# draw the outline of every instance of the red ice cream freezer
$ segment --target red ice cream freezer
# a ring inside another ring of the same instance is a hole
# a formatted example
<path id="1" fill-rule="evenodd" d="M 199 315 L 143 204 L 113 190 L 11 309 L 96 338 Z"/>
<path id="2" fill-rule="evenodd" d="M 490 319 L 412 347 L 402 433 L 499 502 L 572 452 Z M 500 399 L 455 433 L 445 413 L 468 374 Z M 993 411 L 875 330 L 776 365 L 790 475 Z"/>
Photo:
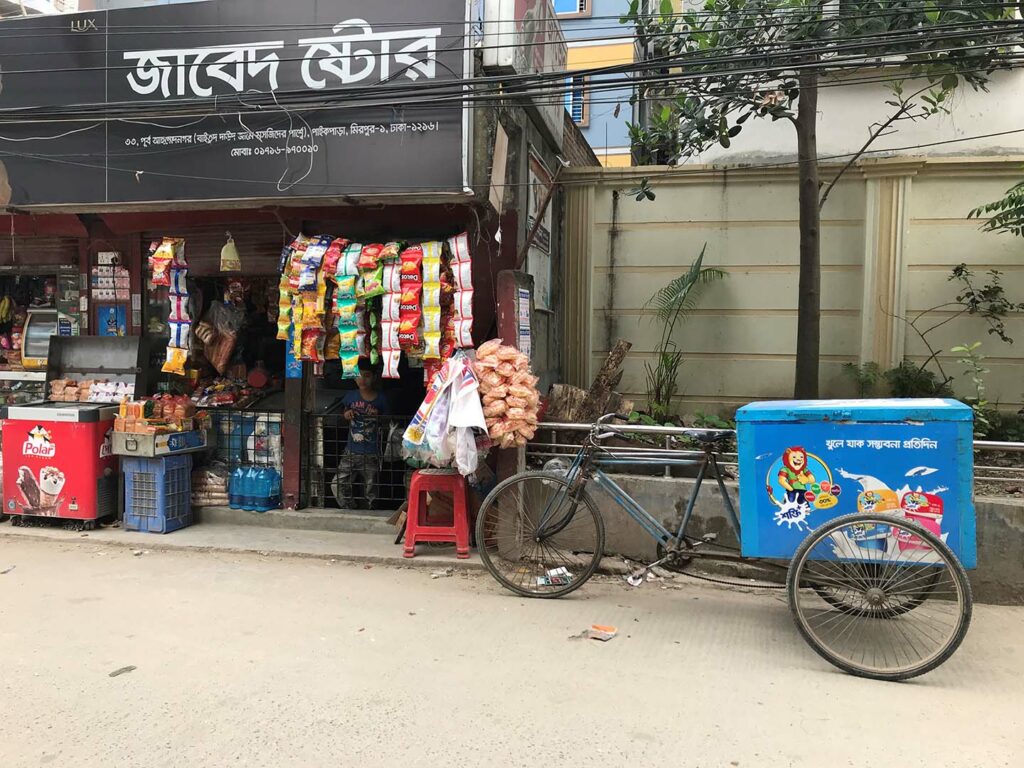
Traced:
<path id="1" fill-rule="evenodd" d="M 4 512 L 13 516 L 15 524 L 22 522 L 20 516 L 55 518 L 84 521 L 93 521 L 117 513 L 118 473 L 118 457 L 112 453 L 113 422 L 118 409 L 112 405 L 41 403 L 36 405 L 8 407 L 2 428 Z"/>

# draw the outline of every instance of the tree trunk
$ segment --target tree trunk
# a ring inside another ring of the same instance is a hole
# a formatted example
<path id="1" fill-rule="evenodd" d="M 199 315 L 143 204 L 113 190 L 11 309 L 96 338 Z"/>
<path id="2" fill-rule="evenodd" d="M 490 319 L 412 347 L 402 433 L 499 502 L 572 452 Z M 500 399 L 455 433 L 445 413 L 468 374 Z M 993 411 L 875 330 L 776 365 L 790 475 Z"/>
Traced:
<path id="1" fill-rule="evenodd" d="M 799 399 L 815 399 L 819 397 L 820 315 L 820 218 L 816 131 L 817 120 L 818 78 L 815 72 L 803 72 L 799 78 L 800 92 L 796 122 L 799 166 L 799 205 L 800 255 L 797 342 L 794 396 Z"/>

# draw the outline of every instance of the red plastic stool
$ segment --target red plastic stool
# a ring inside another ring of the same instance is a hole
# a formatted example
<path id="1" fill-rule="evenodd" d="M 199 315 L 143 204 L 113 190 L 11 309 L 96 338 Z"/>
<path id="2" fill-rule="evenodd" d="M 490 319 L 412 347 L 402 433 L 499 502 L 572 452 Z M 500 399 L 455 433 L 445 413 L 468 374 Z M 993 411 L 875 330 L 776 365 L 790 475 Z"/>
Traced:
<path id="1" fill-rule="evenodd" d="M 410 485 L 404 547 L 404 558 L 414 558 L 416 544 L 420 542 L 438 542 L 455 543 L 458 559 L 469 558 L 470 538 L 467 503 L 467 485 L 464 477 L 452 470 L 427 469 L 414 472 Z M 426 494 L 430 491 L 449 491 L 453 498 L 453 519 L 450 524 L 437 525 L 428 523 L 427 516 Z"/>

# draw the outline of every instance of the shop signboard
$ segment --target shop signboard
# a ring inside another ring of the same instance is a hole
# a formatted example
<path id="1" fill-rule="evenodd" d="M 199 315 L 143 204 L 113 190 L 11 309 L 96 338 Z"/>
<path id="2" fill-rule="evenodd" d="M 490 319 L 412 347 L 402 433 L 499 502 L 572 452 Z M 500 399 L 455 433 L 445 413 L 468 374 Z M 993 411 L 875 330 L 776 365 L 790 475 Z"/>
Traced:
<path id="1" fill-rule="evenodd" d="M 415 4 L 354 0 L 336 3 L 296 0 L 286 3 L 212 0 L 201 3 L 186 3 L 11 20 L 0 23 L 0 108 L 5 120 L 0 135 L 0 203 L 21 206 L 74 206 L 80 210 L 146 202 L 358 197 L 467 192 L 470 123 L 461 96 L 472 65 L 467 0 L 421 0 Z"/>
<path id="2" fill-rule="evenodd" d="M 483 64 L 486 69 L 502 74 L 537 75 L 565 72 L 567 67 L 567 44 L 550 0 L 484 0 Z M 539 117 L 557 147 L 562 146 L 564 128 L 565 108 L 559 92 L 540 93 L 531 99 Z M 560 86 L 556 80 L 549 84 L 556 89 Z"/>

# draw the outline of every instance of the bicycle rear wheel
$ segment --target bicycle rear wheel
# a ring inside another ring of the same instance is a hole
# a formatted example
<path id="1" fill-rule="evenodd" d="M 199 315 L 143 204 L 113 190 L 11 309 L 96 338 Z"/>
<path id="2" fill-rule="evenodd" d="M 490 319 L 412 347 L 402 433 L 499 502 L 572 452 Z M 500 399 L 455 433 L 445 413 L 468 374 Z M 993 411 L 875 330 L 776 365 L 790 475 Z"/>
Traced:
<path id="1" fill-rule="evenodd" d="M 834 519 L 812 532 L 796 551 L 788 573 L 789 603 L 800 634 L 820 656 L 848 673 L 879 680 L 905 680 L 933 670 L 950 658 L 964 639 L 972 614 L 972 596 L 966 572 L 953 552 L 937 535 L 906 519 L 883 515 L 852 514 Z"/>
<path id="2" fill-rule="evenodd" d="M 570 495 L 570 483 L 562 476 L 538 471 L 522 473 L 499 484 L 485 500 L 478 515 L 476 533 L 478 550 L 487 569 L 496 580 L 509 590 L 527 597 L 557 598 L 566 595 L 578 588 L 592 576 L 601 559 L 604 545 L 604 525 L 597 508 L 585 492 L 577 502 Z"/>

